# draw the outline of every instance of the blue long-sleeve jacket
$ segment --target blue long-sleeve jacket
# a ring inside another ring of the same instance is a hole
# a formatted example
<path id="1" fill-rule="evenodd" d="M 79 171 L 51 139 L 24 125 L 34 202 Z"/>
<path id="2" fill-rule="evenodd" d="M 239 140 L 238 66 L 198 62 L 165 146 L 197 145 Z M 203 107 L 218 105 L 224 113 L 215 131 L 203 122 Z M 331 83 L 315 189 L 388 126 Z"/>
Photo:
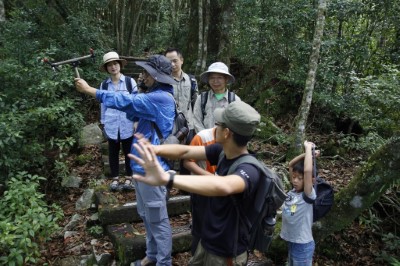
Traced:
<path id="1" fill-rule="evenodd" d="M 138 121 L 138 124 L 136 132 L 141 133 L 155 145 L 160 145 L 160 140 L 155 130 L 153 122 L 157 124 L 164 139 L 172 132 L 175 113 L 175 104 L 173 96 L 173 88 L 171 85 L 163 84 L 158 84 L 158 86 L 147 93 L 143 93 L 127 95 L 123 94 L 117 94 L 111 91 L 97 90 L 96 95 L 96 99 L 102 103 L 107 107 L 117 109 L 126 113 L 127 118 L 132 121 Z M 140 174 L 144 174 L 143 168 L 131 159 L 131 167 L 133 171 Z M 164 170 L 169 170 L 168 164 L 159 156 L 159 160 Z M 136 151 L 132 146 L 131 153 L 138 156 Z M 137 138 L 134 138 L 133 143 L 137 142 Z"/>

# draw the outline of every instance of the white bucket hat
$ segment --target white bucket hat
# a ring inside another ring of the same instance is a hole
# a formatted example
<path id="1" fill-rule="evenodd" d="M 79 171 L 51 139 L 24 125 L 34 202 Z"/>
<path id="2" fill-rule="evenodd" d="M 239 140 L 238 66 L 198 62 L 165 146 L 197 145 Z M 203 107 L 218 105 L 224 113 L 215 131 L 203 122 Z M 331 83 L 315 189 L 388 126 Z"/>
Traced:
<path id="1" fill-rule="evenodd" d="M 200 80 L 205 83 L 208 83 L 208 79 L 209 73 L 218 73 L 226 75 L 229 77 L 228 84 L 230 84 L 235 82 L 235 79 L 233 75 L 229 73 L 229 69 L 228 69 L 227 65 L 221 62 L 217 62 L 213 63 L 209 66 L 207 71 L 203 72 L 200 76 Z"/>
<path id="2" fill-rule="evenodd" d="M 114 52 L 107 52 L 103 57 L 103 64 L 99 67 L 100 71 L 105 72 L 107 72 L 106 68 L 106 64 L 113 61 L 119 61 L 122 69 L 127 63 L 128 62 L 124 59 L 120 59 L 118 53 Z"/>

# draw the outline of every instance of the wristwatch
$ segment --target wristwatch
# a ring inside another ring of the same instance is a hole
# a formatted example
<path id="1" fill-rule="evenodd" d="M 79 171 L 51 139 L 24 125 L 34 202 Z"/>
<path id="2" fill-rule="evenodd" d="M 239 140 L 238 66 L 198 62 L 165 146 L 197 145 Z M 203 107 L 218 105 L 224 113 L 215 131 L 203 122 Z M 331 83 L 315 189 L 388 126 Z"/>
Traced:
<path id="1" fill-rule="evenodd" d="M 167 172 L 169 175 L 169 180 L 166 185 L 167 190 L 171 190 L 173 186 L 174 178 L 175 174 L 176 176 L 176 171 L 172 170 L 168 170 Z"/>

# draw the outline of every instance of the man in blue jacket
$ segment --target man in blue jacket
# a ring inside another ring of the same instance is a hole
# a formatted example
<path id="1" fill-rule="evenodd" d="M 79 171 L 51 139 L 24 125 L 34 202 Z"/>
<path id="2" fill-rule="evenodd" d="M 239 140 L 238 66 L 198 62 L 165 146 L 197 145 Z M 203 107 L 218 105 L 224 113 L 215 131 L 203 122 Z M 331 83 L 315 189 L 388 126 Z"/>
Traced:
<path id="1" fill-rule="evenodd" d="M 149 139 L 153 145 L 160 145 L 160 140 L 153 124 L 157 124 L 164 139 L 172 132 L 175 113 L 175 102 L 173 96 L 173 88 L 171 84 L 176 84 L 176 81 L 171 77 L 172 68 L 170 60 L 162 55 L 152 55 L 147 61 L 139 62 L 135 63 L 145 69 L 142 74 L 143 82 L 146 88 L 146 93 L 138 93 L 129 95 L 117 94 L 111 91 L 98 90 L 88 85 L 85 80 L 77 78 L 75 80 L 76 87 L 78 91 L 94 97 L 99 101 L 109 108 L 114 108 L 125 112 L 128 119 L 134 121 L 138 121 L 136 132 L 143 134 L 145 138 Z M 172 233 L 166 206 L 166 190 L 165 186 L 159 186 L 153 187 L 141 182 L 134 181 L 136 193 L 138 213 L 144 221 L 146 232 L 146 258 L 135 262 L 135 265 L 171 265 Z M 131 159 L 131 167 L 134 174 L 144 175 L 145 172 L 141 165 Z M 164 170 L 169 170 L 169 166 L 163 158 L 157 157 Z M 137 155 L 137 151 L 132 148 L 131 153 Z M 133 143 L 138 141 L 135 137 Z"/>

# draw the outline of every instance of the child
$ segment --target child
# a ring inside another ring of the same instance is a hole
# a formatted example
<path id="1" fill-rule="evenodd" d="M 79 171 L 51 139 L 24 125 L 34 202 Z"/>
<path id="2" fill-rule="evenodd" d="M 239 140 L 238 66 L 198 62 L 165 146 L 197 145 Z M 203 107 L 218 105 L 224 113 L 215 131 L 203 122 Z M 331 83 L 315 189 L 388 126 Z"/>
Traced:
<path id="1" fill-rule="evenodd" d="M 312 261 L 315 245 L 312 234 L 313 212 L 313 205 L 305 202 L 303 197 L 307 197 L 312 200 L 316 199 L 316 194 L 313 185 L 313 159 L 312 150 L 315 146 L 313 142 L 304 141 L 305 152 L 291 160 L 289 164 L 289 173 L 293 189 L 288 192 L 288 196 L 284 204 L 282 214 L 282 227 L 280 235 L 288 244 L 288 266 L 294 266 L 301 265 L 308 266 L 312 266 Z"/>

